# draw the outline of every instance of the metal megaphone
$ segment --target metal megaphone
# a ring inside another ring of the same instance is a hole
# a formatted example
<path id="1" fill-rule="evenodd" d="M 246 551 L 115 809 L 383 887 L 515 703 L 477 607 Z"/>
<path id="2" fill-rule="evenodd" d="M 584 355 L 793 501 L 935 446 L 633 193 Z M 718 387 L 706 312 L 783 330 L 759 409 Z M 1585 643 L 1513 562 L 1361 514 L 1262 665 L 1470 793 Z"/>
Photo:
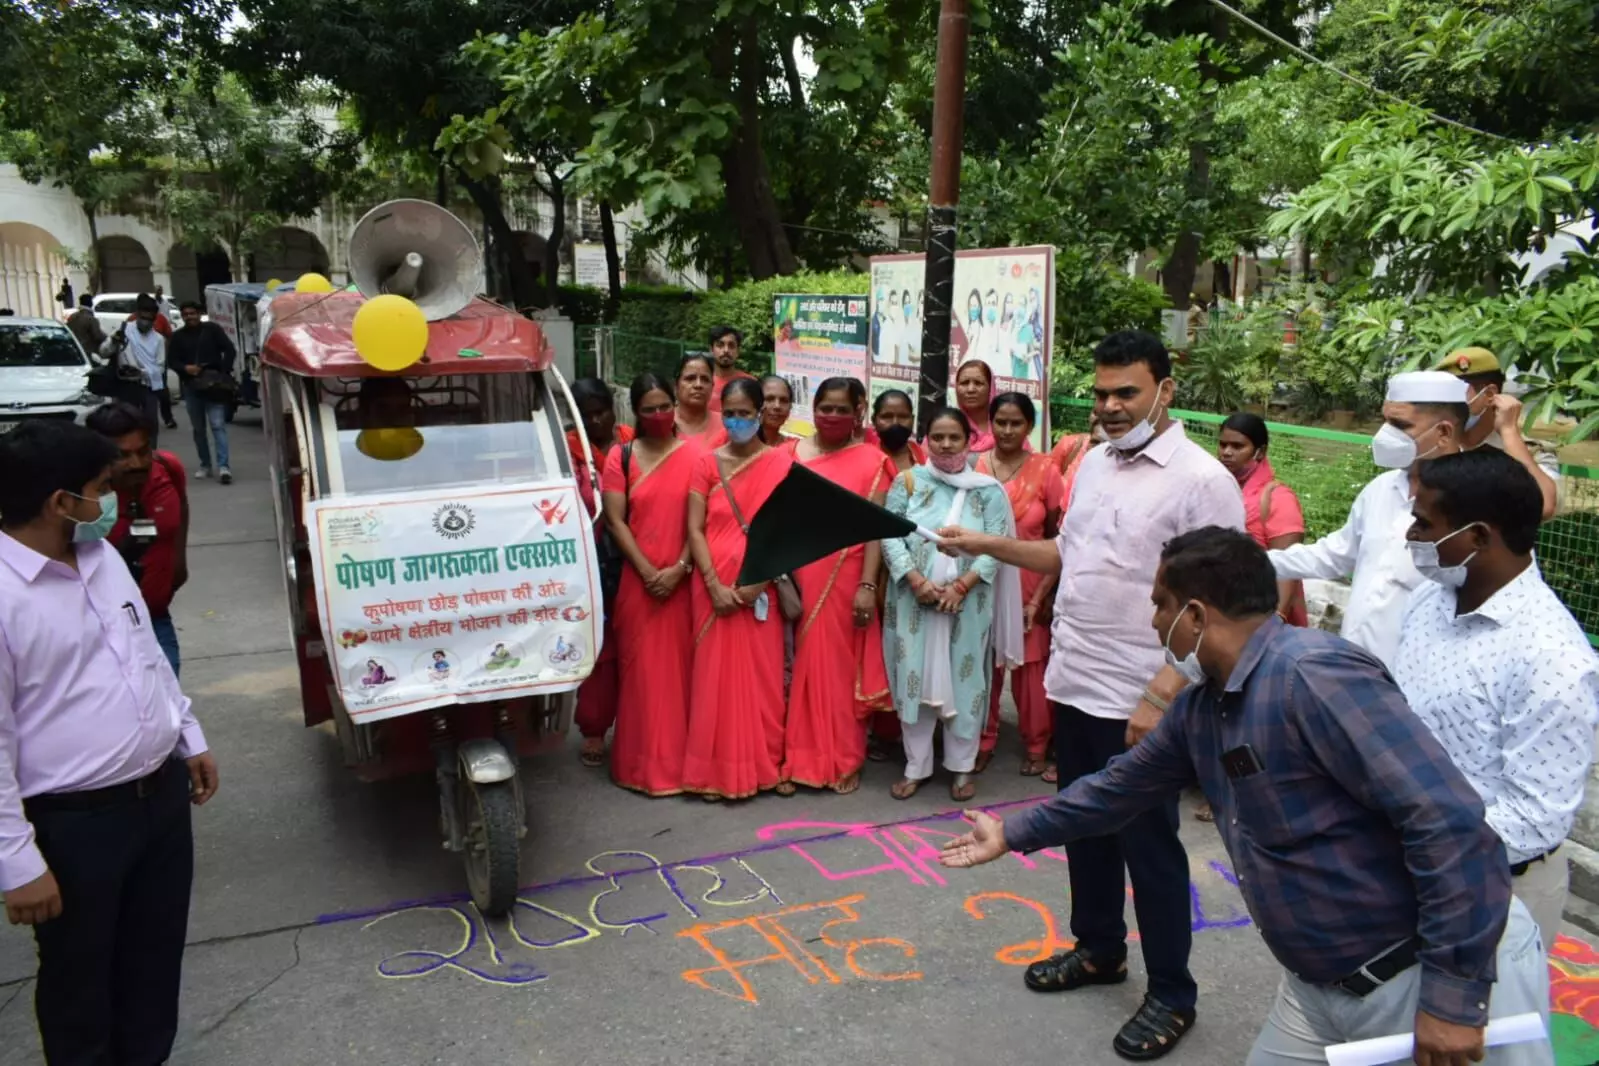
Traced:
<path id="1" fill-rule="evenodd" d="M 430 202 L 414 199 L 398 199 L 379 204 L 362 217 L 352 232 L 349 245 L 350 279 L 366 298 L 387 294 L 401 295 L 415 302 L 429 321 L 447 318 L 466 307 L 482 287 L 482 257 L 479 245 L 469 228 L 451 212 Z"/>

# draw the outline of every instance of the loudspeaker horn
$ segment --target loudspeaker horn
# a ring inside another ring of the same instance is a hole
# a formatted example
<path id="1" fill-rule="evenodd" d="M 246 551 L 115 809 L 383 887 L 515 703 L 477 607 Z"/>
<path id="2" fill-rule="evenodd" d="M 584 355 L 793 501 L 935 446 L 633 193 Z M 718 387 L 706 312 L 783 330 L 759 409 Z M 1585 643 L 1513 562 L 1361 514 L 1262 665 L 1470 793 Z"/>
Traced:
<path id="1" fill-rule="evenodd" d="M 482 255 L 477 241 L 468 227 L 448 210 L 427 201 L 397 198 L 374 207 L 356 224 L 349 242 L 350 277 L 360 292 L 369 298 L 388 293 L 407 297 L 417 304 L 429 321 L 447 318 L 467 306 L 482 286 Z"/>

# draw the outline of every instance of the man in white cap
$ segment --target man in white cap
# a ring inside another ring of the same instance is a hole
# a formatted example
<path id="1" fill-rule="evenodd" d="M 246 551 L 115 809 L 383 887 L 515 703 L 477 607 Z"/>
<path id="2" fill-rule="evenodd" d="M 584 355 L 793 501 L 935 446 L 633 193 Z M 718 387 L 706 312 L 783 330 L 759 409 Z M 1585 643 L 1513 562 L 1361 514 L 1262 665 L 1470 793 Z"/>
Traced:
<path id="1" fill-rule="evenodd" d="M 1387 471 L 1372 480 L 1358 495 L 1343 527 L 1313 543 L 1269 552 L 1280 580 L 1353 578 L 1340 635 L 1373 654 L 1391 669 L 1398 648 L 1401 623 L 1409 592 L 1423 582 L 1406 546 L 1406 532 L 1411 524 L 1415 466 L 1420 461 L 1462 451 L 1461 440 L 1468 413 L 1466 382 L 1440 370 L 1396 374 L 1389 380 L 1383 412 L 1384 423 L 1372 439 L 1373 462 Z"/>

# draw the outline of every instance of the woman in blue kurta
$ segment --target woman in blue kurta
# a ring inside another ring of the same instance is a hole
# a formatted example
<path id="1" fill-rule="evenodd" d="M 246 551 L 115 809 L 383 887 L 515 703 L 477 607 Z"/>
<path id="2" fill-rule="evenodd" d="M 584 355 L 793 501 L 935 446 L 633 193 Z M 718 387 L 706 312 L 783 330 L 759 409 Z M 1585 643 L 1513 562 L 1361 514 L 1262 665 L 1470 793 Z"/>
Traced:
<path id="1" fill-rule="evenodd" d="M 906 776 L 891 789 L 895 798 L 909 799 L 932 774 L 934 731 L 941 720 L 944 725 L 944 766 L 955 774 L 950 796 L 957 801 L 970 800 L 976 791 L 971 776 L 988 707 L 989 687 L 996 656 L 1009 663 L 1021 661 L 1021 607 L 1018 574 L 988 557 L 950 557 L 919 535 L 882 543 L 890 580 L 884 611 L 885 657 L 907 757 Z M 960 526 L 1013 537 L 1012 511 L 1002 486 L 995 479 L 969 470 L 971 427 L 959 410 L 946 409 L 935 415 L 927 435 L 928 461 L 898 475 L 887 497 L 887 508 L 927 529 Z"/>

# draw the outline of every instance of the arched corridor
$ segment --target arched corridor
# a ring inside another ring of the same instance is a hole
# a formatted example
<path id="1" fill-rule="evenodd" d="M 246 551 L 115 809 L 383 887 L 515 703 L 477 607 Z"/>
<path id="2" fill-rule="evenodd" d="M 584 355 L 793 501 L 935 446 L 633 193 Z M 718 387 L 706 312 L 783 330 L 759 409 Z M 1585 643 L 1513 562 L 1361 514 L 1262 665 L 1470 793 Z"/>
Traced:
<path id="1" fill-rule="evenodd" d="M 49 231 L 28 223 L 0 222 L 0 307 L 9 308 L 19 315 L 60 318 L 63 310 L 54 300 L 61 280 L 71 272 L 61 244 Z"/>

